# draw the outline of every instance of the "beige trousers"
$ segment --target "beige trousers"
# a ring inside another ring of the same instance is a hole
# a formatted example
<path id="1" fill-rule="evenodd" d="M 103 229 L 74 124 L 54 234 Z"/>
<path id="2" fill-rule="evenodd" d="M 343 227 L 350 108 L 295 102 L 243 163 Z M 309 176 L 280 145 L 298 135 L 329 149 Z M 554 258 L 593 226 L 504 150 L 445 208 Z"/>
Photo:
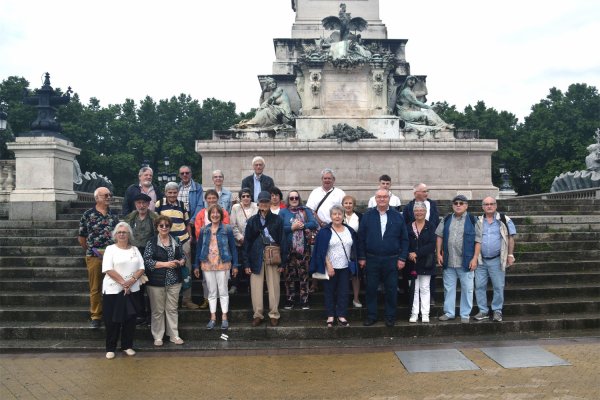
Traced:
<path id="1" fill-rule="evenodd" d="M 263 262 L 262 268 L 259 274 L 252 273 L 250 279 L 252 305 L 253 307 L 253 318 L 259 318 L 264 319 L 263 296 L 264 283 L 265 277 L 267 283 L 269 303 L 269 317 L 272 318 L 279 319 L 280 315 L 278 308 L 280 297 L 280 273 L 277 268 L 277 266 L 267 265 Z"/>
<path id="2" fill-rule="evenodd" d="M 86 256 L 85 260 L 88 273 L 89 290 L 90 296 L 90 312 L 92 320 L 102 320 L 102 286 L 103 282 L 102 269 L 102 259 L 97 257 L 90 256 Z"/>
<path id="3" fill-rule="evenodd" d="M 179 336 L 178 331 L 178 302 L 179 294 L 182 284 L 180 283 L 164 287 L 148 286 L 146 288 L 150 301 L 150 306 L 152 314 L 151 323 L 151 332 L 154 340 L 162 340 L 165 333 L 165 321 L 166 323 L 166 333 L 171 339 Z"/>

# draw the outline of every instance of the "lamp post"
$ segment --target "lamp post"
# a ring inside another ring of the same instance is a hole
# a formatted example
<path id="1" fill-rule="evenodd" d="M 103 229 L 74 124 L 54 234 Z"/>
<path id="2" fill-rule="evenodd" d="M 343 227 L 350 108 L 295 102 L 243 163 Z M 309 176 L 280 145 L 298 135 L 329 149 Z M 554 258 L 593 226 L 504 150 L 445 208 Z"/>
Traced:
<path id="1" fill-rule="evenodd" d="M 510 184 L 508 169 L 503 162 L 499 167 L 499 171 L 501 175 L 502 180 L 502 184 L 500 187 L 499 198 L 509 198 L 517 196 L 517 194 L 514 190 Z"/>
<path id="2" fill-rule="evenodd" d="M 165 156 L 163 161 L 164 165 L 164 170 L 159 172 L 158 173 L 158 180 L 160 184 L 165 184 L 169 182 L 175 182 L 177 177 L 175 173 L 176 172 L 169 172 L 169 169 L 170 161 L 168 156 Z"/>
<path id="3" fill-rule="evenodd" d="M 6 112 L 7 107 L 6 103 L 2 102 L 0 102 L 0 131 L 3 131 L 7 129 L 8 123 L 7 118 L 8 116 Z"/>

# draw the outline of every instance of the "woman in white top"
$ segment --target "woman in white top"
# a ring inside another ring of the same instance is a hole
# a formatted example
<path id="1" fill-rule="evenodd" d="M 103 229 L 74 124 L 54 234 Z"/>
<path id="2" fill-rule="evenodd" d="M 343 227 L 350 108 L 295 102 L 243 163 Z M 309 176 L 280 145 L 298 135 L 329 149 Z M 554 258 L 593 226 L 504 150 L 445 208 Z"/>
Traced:
<path id="1" fill-rule="evenodd" d="M 245 229 L 247 224 L 248 219 L 258 213 L 258 206 L 252 200 L 252 191 L 248 188 L 244 188 L 239 192 L 240 202 L 241 203 L 233 205 L 230 216 L 230 224 L 233 228 L 233 232 L 236 243 L 239 260 L 243 260 L 243 254 L 242 256 Z M 246 274 L 238 274 L 236 278 L 232 279 L 232 285 L 229 291 L 229 294 L 234 294 L 238 291 L 248 287 L 248 280 Z"/>
<path id="2" fill-rule="evenodd" d="M 362 213 L 355 212 L 356 200 L 353 196 L 349 195 L 345 195 L 342 200 L 342 205 L 345 211 L 344 218 L 344 223 L 352 228 L 356 232 L 358 232 L 359 224 L 362 217 Z M 352 280 L 353 296 L 353 306 L 356 308 L 362 308 L 359 298 L 360 287 L 360 283 L 362 272 L 358 268 L 356 274 L 353 274 L 351 280 Z"/>
<path id="3" fill-rule="evenodd" d="M 106 358 L 110 359 L 114 358 L 119 335 L 121 339 L 121 349 L 129 356 L 135 355 L 133 348 L 133 342 L 136 324 L 136 319 L 139 302 L 140 278 L 144 273 L 144 261 L 137 247 L 131 245 L 131 239 L 133 235 L 130 225 L 125 222 L 119 222 L 112 233 L 115 244 L 108 246 L 103 256 L 102 271 L 105 275 L 103 282 L 103 313 L 106 330 Z"/>

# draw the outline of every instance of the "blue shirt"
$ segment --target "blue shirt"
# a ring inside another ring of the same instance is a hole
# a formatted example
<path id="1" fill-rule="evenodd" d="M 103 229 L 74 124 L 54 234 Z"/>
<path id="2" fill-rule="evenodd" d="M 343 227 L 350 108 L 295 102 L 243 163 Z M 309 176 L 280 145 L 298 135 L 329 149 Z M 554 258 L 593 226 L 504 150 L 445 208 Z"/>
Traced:
<path id="1" fill-rule="evenodd" d="M 253 198 L 254 196 L 254 202 L 258 203 L 258 196 L 261 191 L 261 186 L 260 177 L 255 174 L 253 175 L 254 183 L 254 193 Z"/>
<path id="2" fill-rule="evenodd" d="M 481 255 L 485 258 L 490 258 L 500 256 L 501 251 L 502 239 L 500 228 L 501 228 L 502 221 L 494 218 L 491 224 L 488 222 L 486 217 L 484 217 L 482 227 Z M 516 234 L 516 229 L 511 219 L 507 221 L 508 234 L 511 236 Z"/>

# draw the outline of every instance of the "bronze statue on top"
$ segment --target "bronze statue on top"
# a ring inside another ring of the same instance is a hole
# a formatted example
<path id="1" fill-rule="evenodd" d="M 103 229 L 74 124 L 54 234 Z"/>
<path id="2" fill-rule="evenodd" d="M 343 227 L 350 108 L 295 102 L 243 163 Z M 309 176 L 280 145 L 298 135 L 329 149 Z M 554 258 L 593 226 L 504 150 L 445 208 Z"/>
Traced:
<path id="1" fill-rule="evenodd" d="M 351 14 L 346 12 L 346 5 L 342 2 L 340 5 L 339 17 L 333 16 L 328 16 L 322 20 L 322 24 L 326 29 L 331 30 L 339 29 L 339 39 L 336 41 L 344 41 L 352 39 L 350 32 L 351 30 L 358 31 L 362 31 L 367 28 L 368 24 L 366 20 L 360 17 L 351 18 Z"/>

